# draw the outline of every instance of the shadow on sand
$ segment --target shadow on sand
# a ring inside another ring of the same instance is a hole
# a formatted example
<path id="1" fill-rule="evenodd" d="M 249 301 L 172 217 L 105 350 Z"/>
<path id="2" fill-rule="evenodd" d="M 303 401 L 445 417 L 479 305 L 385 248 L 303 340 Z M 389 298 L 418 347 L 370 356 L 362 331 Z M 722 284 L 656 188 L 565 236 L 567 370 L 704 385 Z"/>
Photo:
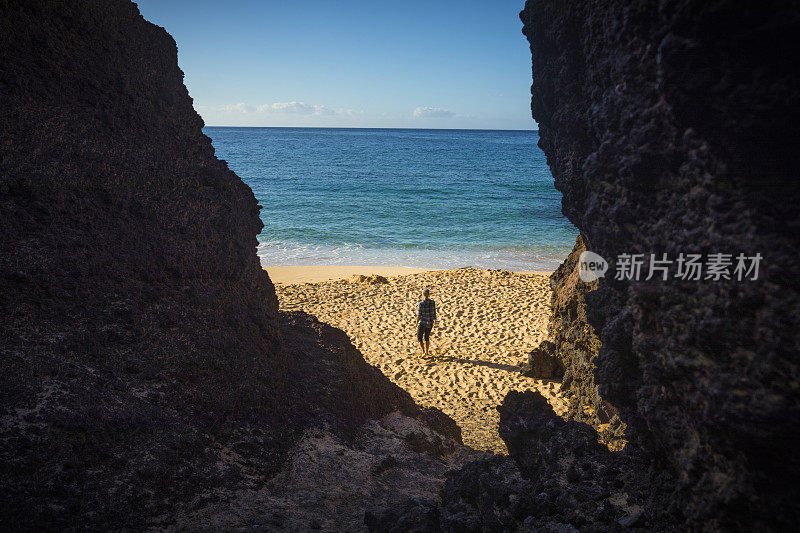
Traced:
<path id="1" fill-rule="evenodd" d="M 482 366 L 490 368 L 512 372 L 520 372 L 520 367 L 516 365 L 503 364 L 480 360 L 459 358 L 454 356 L 434 356 L 434 359 L 439 361 L 456 362 L 458 363 L 476 366 Z"/>

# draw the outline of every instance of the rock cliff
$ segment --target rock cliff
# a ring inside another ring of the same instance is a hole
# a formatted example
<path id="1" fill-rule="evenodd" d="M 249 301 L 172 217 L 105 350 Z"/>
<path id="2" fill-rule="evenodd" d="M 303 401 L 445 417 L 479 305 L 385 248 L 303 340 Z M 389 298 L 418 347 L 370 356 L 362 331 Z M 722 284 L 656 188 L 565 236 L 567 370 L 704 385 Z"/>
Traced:
<path id="1" fill-rule="evenodd" d="M 560 296 L 585 301 L 583 310 L 555 308 L 561 331 L 586 331 L 556 338 L 557 349 L 569 368 L 590 356 L 596 387 L 572 387 L 587 406 L 608 402 L 628 425 L 629 452 L 647 459 L 653 470 L 633 474 L 669 492 L 669 502 L 650 501 L 644 511 L 654 524 L 671 521 L 693 528 L 787 528 L 798 519 L 797 493 L 798 461 L 794 449 L 800 427 L 797 356 L 800 351 L 800 302 L 793 268 L 798 228 L 800 191 L 795 183 L 798 166 L 793 151 L 798 139 L 800 83 L 795 72 L 785 66 L 796 59 L 800 11 L 785 2 L 632 2 L 600 0 L 570 4 L 544 0 L 529 0 L 521 16 L 531 47 L 533 64 L 532 109 L 557 187 L 563 194 L 563 211 L 580 230 L 586 248 L 612 261 L 611 270 L 594 291 L 585 291 L 579 283 Z M 615 280 L 615 259 L 626 253 L 677 259 L 680 254 L 728 254 L 763 255 L 757 281 L 675 279 L 677 265 L 672 265 L 667 279 Z"/>
<path id="2" fill-rule="evenodd" d="M 595 363 L 601 344 L 587 316 L 587 296 L 598 288 L 598 280 L 586 283 L 579 278 L 578 261 L 582 252 L 587 251 L 582 238 L 579 234 L 574 249 L 550 277 L 553 294 L 548 332 L 550 340 L 543 343 L 538 350 L 550 354 L 560 361 L 565 370 L 560 386 L 561 390 L 568 393 L 570 398 L 568 418 L 592 425 L 601 435 L 603 441 L 613 449 L 620 449 L 624 444 L 626 424 L 619 418 L 616 408 L 599 394 L 594 374 Z"/>
<path id="3" fill-rule="evenodd" d="M 125 0 L 1 0 L 0 15 L 0 359 L 0 529 L 116 528 L 241 526 L 260 514 L 241 508 L 221 522 L 198 523 L 198 511 L 213 516 L 225 500 L 262 487 L 294 457 L 314 455 L 307 433 L 313 429 L 336 441 L 340 451 L 368 442 L 361 429 L 390 415 L 406 417 L 414 430 L 381 430 L 381 438 L 395 443 L 392 460 L 377 452 L 344 454 L 338 469 L 390 462 L 376 476 L 375 490 L 364 492 L 349 512 L 361 521 L 364 507 L 416 486 L 390 483 L 402 473 L 430 492 L 443 475 L 447 455 L 459 448 L 460 430 L 442 413 L 419 409 L 407 394 L 366 363 L 344 334 L 302 315 L 279 315 L 274 288 L 255 255 L 261 209 L 249 188 L 217 157 L 182 81 L 175 42 L 163 29 L 144 21 L 134 4 Z M 297 511 L 288 504 L 283 517 L 270 519 L 301 527 Z M 431 448 L 424 473 L 414 477 L 415 457 Z M 344 528 L 350 518 L 328 513 L 320 521 Z M 286 483 L 299 498 L 312 489 Z"/>

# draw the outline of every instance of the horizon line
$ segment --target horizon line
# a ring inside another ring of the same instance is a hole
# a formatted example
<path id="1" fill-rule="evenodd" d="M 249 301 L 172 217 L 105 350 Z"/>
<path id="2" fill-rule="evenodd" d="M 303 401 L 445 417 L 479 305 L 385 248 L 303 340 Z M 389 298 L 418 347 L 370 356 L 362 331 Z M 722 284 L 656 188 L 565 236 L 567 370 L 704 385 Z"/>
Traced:
<path id="1" fill-rule="evenodd" d="M 366 129 L 389 130 L 420 130 L 443 131 L 532 131 L 539 132 L 538 128 L 534 129 L 508 128 L 424 128 L 402 127 L 380 127 L 374 126 L 370 127 L 346 126 L 244 126 L 222 125 L 204 125 L 203 128 L 239 128 L 262 129 Z"/>

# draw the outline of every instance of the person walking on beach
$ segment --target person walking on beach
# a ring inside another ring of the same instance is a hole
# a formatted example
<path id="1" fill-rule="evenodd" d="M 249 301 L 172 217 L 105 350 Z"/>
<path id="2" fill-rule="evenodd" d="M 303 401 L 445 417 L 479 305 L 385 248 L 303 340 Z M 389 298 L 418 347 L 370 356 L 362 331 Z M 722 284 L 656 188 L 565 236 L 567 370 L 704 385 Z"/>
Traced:
<path id="1" fill-rule="evenodd" d="M 415 321 L 417 325 L 417 338 L 424 356 L 429 356 L 430 338 L 430 334 L 432 329 L 436 322 L 436 309 L 435 302 L 429 298 L 430 292 L 428 288 L 423 291 L 424 299 L 418 303 Z"/>

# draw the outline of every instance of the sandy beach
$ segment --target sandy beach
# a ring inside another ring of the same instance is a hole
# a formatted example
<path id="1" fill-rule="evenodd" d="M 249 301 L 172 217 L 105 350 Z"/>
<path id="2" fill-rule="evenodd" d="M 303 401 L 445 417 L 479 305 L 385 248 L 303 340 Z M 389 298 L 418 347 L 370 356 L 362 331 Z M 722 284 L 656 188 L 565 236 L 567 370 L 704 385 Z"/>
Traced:
<path id="1" fill-rule="evenodd" d="M 388 277 L 421 273 L 429 269 L 405 267 L 357 266 L 336 266 L 311 266 L 289 267 L 267 267 L 266 269 L 273 283 L 291 284 L 320 282 L 345 279 L 355 275 L 377 275 Z"/>
<path id="2" fill-rule="evenodd" d="M 551 291 L 547 272 L 514 272 L 468 268 L 449 270 L 408 269 L 393 267 L 283 267 L 267 269 L 276 286 L 281 310 L 302 310 L 346 332 L 369 363 L 376 366 L 395 383 L 409 392 L 420 405 L 437 407 L 455 419 L 462 429 L 465 444 L 477 449 L 505 453 L 506 449 L 497 431 L 499 417 L 495 408 L 510 390 L 539 389 L 559 414 L 565 411 L 565 399 L 558 395 L 556 384 L 522 376 L 517 369 L 526 359 L 527 353 L 545 339 Z M 432 359 L 422 359 L 416 339 L 415 308 L 426 286 L 437 305 L 438 323 L 431 336 Z"/>

